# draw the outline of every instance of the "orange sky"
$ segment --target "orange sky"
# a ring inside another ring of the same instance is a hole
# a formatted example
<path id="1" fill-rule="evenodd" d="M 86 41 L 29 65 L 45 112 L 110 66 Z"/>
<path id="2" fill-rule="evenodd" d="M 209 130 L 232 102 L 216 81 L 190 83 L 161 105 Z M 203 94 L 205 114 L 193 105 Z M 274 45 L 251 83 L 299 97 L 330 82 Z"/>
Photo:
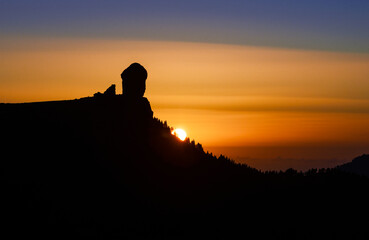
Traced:
<path id="1" fill-rule="evenodd" d="M 0 102 L 22 102 L 70 99 L 93 95 L 96 91 L 103 91 L 111 84 L 117 84 L 118 93 L 122 93 L 120 74 L 125 67 L 136 61 L 142 64 L 149 72 L 146 95 L 150 100 L 155 116 L 168 121 L 169 125 L 185 129 L 189 137 L 203 144 L 205 148 L 215 146 L 300 146 L 323 145 L 331 147 L 335 145 L 346 146 L 360 145 L 369 151 L 369 60 L 369 54 L 361 54 L 326 52 L 230 45 L 198 43 L 76 39 L 52 39 L 30 38 L 21 40 L 8 38 L 0 40 Z"/>

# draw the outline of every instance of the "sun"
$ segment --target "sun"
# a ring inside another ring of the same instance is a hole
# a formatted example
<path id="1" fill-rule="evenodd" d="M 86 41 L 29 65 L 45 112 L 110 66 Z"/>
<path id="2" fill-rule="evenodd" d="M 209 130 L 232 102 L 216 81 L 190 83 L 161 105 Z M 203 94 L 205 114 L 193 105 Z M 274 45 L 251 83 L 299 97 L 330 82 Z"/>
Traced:
<path id="1" fill-rule="evenodd" d="M 186 132 L 182 129 L 176 128 L 178 129 L 174 129 L 171 133 L 173 133 L 171 134 L 176 136 L 182 141 L 184 141 L 185 140 L 187 136 Z"/>

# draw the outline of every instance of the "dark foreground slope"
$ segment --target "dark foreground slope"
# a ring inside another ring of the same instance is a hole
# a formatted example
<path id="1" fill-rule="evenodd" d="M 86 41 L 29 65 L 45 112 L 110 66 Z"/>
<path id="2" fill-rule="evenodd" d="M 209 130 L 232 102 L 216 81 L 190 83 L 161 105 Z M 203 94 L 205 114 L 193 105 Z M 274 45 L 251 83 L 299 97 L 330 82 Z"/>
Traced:
<path id="1" fill-rule="evenodd" d="M 367 238 L 369 221 L 360 217 L 369 215 L 368 198 L 369 182 L 367 178 L 342 172 L 337 169 L 312 171 L 303 174 L 294 171 L 262 173 L 248 166 L 236 164 L 224 157 L 217 158 L 203 151 L 201 145 L 190 141 L 181 142 L 171 135 L 169 127 L 154 118 L 139 104 L 132 104 L 121 96 L 112 96 L 68 101 L 22 104 L 0 104 L 1 138 L 1 185 L 3 202 L 1 206 L 2 234 L 17 237 L 33 236 L 49 238 L 69 238 L 83 236 L 106 239 L 127 237 L 162 238 L 179 238 L 200 237 L 230 238 L 239 236 L 243 238 L 302 239 Z"/>

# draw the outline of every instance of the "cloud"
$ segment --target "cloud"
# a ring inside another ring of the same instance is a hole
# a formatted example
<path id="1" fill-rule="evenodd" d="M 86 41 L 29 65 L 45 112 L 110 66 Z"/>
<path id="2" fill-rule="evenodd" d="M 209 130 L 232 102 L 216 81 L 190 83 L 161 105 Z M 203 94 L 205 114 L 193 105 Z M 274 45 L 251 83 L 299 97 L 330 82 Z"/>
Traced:
<path id="1" fill-rule="evenodd" d="M 369 100 L 363 99 L 348 99 L 326 98 L 306 98 L 280 97 L 265 97 L 261 96 L 255 97 L 210 96 L 185 96 L 152 96 L 151 100 L 155 107 L 160 108 L 209 110 L 222 111 L 260 112 L 304 112 L 327 113 L 348 113 L 369 114 Z"/>

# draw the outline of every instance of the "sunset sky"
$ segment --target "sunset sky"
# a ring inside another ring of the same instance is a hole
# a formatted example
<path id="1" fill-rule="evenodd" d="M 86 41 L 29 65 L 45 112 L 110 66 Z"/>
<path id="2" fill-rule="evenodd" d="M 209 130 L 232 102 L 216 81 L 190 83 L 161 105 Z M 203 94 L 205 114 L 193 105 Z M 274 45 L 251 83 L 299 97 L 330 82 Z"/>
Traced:
<path id="1" fill-rule="evenodd" d="M 148 71 L 147 90 L 145 95 L 150 101 L 155 116 L 168 122 L 170 126 L 184 129 L 190 138 L 203 144 L 204 148 L 217 154 L 223 153 L 238 161 L 262 169 L 284 169 L 291 167 L 304 170 L 308 168 L 333 167 L 369 151 L 369 1 L 345 0 L 276 1 L 272 0 L 246 1 L 111 1 L 80 1 L 0 0 L 0 102 L 27 102 L 72 99 L 89 96 L 98 91 L 102 92 L 112 84 L 116 84 L 118 94 L 122 92 L 120 73 L 133 62 L 140 62 Z"/>

